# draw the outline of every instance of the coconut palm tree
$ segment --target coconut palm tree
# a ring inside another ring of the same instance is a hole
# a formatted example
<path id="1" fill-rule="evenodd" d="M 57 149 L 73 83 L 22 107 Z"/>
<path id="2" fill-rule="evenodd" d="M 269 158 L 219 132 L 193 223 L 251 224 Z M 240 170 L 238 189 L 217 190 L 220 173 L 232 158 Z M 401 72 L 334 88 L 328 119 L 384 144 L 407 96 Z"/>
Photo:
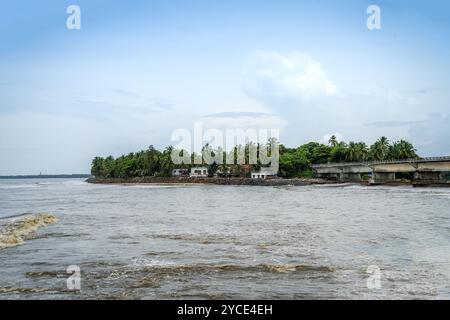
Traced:
<path id="1" fill-rule="evenodd" d="M 331 147 L 333 147 L 337 146 L 338 142 L 339 143 L 336 136 L 334 135 L 332 135 L 329 140 L 328 142 Z"/>
<path id="2" fill-rule="evenodd" d="M 368 148 L 365 142 L 359 142 L 355 144 L 356 154 L 357 161 L 363 161 L 367 160 L 368 156 Z"/>
<path id="3" fill-rule="evenodd" d="M 416 159 L 418 158 L 418 155 L 416 154 L 416 150 L 411 143 L 408 142 L 404 140 L 400 140 L 393 143 L 389 150 L 388 158 L 392 160 Z"/>
<path id="4" fill-rule="evenodd" d="M 353 162 L 357 161 L 358 155 L 358 148 L 356 143 L 354 142 L 349 142 L 346 152 L 346 161 L 349 162 Z"/>
<path id="5" fill-rule="evenodd" d="M 390 148 L 389 140 L 384 136 L 383 136 L 374 143 L 370 148 L 369 154 L 369 158 L 372 160 L 380 161 L 385 160 L 387 159 Z"/>
<path id="6" fill-rule="evenodd" d="M 342 162 L 346 160 L 347 148 L 347 144 L 344 142 L 338 142 L 332 149 L 330 153 L 330 161 L 335 162 Z"/>

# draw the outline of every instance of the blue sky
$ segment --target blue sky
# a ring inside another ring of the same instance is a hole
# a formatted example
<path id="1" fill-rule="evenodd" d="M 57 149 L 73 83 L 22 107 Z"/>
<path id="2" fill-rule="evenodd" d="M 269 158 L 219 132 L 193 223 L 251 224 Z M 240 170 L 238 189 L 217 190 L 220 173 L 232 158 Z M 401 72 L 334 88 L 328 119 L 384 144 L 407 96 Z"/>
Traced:
<path id="1" fill-rule="evenodd" d="M 177 128 L 192 129 L 194 120 L 213 128 L 280 128 L 281 141 L 289 147 L 312 140 L 321 141 L 331 134 L 350 140 L 373 142 L 378 136 L 385 135 L 392 140 L 404 138 L 413 142 L 423 156 L 450 155 L 450 40 L 450 4 L 446 1 L 237 1 L 48 1 L 17 1 L 1 4 L 0 17 L 0 174 L 88 172 L 91 159 L 97 155 L 118 155 L 144 148 L 151 144 L 161 147 L 172 143 L 170 134 Z M 81 30 L 68 30 L 66 9 L 71 3 L 81 7 Z M 381 30 L 367 30 L 367 6 L 375 4 L 381 8 Z"/>

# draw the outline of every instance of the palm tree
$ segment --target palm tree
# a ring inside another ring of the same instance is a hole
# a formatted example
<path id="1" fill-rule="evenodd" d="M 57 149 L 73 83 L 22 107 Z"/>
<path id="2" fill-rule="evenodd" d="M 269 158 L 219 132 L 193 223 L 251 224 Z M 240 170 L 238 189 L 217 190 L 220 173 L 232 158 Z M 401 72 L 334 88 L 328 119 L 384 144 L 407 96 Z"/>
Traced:
<path id="1" fill-rule="evenodd" d="M 408 142 L 404 140 L 399 140 L 401 141 L 394 142 L 392 146 L 390 147 L 388 157 L 389 159 L 394 160 L 414 159 L 418 158 L 418 155 L 416 154 L 416 150 L 411 143 Z"/>
<path id="2" fill-rule="evenodd" d="M 357 161 L 363 161 L 367 160 L 368 156 L 368 148 L 365 142 L 359 142 L 355 144 L 355 149 Z"/>
<path id="3" fill-rule="evenodd" d="M 91 174 L 96 177 L 103 177 L 104 175 L 104 159 L 101 157 L 95 157 L 92 162 L 91 170 Z"/>
<path id="4" fill-rule="evenodd" d="M 390 148 L 389 140 L 384 136 L 383 136 L 374 143 L 370 148 L 370 159 L 373 160 L 380 161 L 385 160 L 387 159 Z"/>
<path id="5" fill-rule="evenodd" d="M 161 172 L 159 173 L 165 176 L 170 176 L 173 168 L 174 168 L 174 166 L 171 158 L 172 152 L 174 148 L 173 146 L 168 146 L 163 152 L 160 158 Z"/>
<path id="6" fill-rule="evenodd" d="M 342 162 L 346 160 L 347 148 L 347 144 L 344 142 L 338 142 L 332 149 L 330 153 L 330 161 L 335 162 Z"/>
<path id="7" fill-rule="evenodd" d="M 334 147 L 337 146 L 338 142 L 338 141 L 335 135 L 332 135 L 329 140 L 328 142 L 330 146 Z"/>
<path id="8" fill-rule="evenodd" d="M 349 142 L 346 152 L 346 161 L 350 162 L 354 162 L 357 161 L 358 155 L 358 148 L 356 143 L 354 142 Z"/>

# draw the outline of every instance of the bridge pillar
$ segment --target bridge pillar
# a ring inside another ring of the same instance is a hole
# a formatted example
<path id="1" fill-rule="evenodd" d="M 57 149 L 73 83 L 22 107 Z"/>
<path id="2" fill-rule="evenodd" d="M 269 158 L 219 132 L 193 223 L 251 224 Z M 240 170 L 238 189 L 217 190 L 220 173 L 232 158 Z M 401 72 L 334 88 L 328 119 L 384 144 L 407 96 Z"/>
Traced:
<path id="1" fill-rule="evenodd" d="M 362 181 L 362 177 L 361 173 L 349 172 L 345 172 L 347 173 L 342 173 L 340 174 L 340 178 L 339 180 L 343 182 L 360 182 Z"/>
<path id="2" fill-rule="evenodd" d="M 442 172 L 433 172 L 427 171 L 429 172 L 424 172 L 416 171 L 414 175 L 414 180 L 423 181 L 439 181 L 443 180 L 444 173 Z"/>
<path id="3" fill-rule="evenodd" d="M 388 182 L 391 181 L 395 181 L 395 173 L 393 172 L 373 172 L 373 181 L 375 184 Z"/>
<path id="4" fill-rule="evenodd" d="M 443 184 L 450 186 L 450 157 L 444 157 L 413 159 L 384 161 L 380 161 L 360 163 L 335 163 L 312 165 L 312 167 L 315 172 L 316 176 L 336 180 L 341 182 L 350 181 L 360 181 L 366 176 L 372 175 L 370 182 L 376 184 L 381 184 L 396 181 L 397 178 L 400 181 L 412 181 L 414 185 Z"/>

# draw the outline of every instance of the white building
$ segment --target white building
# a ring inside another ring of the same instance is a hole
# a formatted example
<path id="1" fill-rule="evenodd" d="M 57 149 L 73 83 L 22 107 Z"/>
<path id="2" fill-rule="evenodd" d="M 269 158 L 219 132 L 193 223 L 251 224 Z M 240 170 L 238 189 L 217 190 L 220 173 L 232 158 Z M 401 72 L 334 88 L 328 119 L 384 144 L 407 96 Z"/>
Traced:
<path id="1" fill-rule="evenodd" d="M 190 173 L 190 177 L 208 177 L 208 169 L 205 167 L 192 167 Z"/>
<path id="2" fill-rule="evenodd" d="M 252 172 L 251 174 L 251 178 L 254 179 L 265 179 L 268 177 L 273 177 L 278 175 L 272 171 L 271 168 L 261 168 L 260 172 Z"/>
<path id="3" fill-rule="evenodd" d="M 172 176 L 182 176 L 187 175 L 189 174 L 189 170 L 187 169 L 181 168 L 183 169 L 173 169 L 172 172 Z"/>

